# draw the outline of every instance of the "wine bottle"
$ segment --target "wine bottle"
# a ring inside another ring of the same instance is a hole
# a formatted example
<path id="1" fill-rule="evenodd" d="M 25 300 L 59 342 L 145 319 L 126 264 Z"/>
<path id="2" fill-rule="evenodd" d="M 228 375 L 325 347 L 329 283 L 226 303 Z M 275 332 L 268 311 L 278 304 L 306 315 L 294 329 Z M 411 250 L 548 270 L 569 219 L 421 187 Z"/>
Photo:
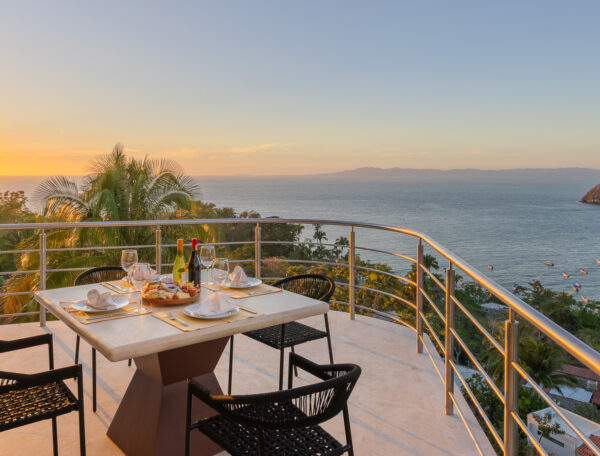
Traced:
<path id="1" fill-rule="evenodd" d="M 201 266 L 199 258 L 197 252 L 197 239 L 193 237 L 192 242 L 192 249 L 190 257 L 188 264 L 188 278 L 189 282 L 193 283 L 196 287 L 200 286 L 201 280 Z"/>
<path id="2" fill-rule="evenodd" d="M 186 263 L 184 259 L 183 252 L 183 239 L 177 239 L 177 253 L 174 261 L 173 268 L 173 281 L 178 284 L 182 281 L 186 272 Z"/>

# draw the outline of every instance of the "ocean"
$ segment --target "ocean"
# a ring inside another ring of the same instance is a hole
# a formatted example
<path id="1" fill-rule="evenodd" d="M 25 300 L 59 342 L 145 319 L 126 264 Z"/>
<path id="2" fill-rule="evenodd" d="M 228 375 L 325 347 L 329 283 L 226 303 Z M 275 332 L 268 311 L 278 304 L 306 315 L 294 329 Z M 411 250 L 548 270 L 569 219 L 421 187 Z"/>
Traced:
<path id="1" fill-rule="evenodd" d="M 398 226 L 427 234 L 486 275 L 509 289 L 515 284 L 524 285 L 535 279 L 552 289 L 600 300 L 600 267 L 595 263 L 600 257 L 600 207 L 580 203 L 579 199 L 598 182 L 565 180 L 522 182 L 512 180 L 480 181 L 412 181 L 360 179 L 294 178 L 201 178 L 199 182 L 203 190 L 203 199 L 221 206 L 230 206 L 238 210 L 254 209 L 264 216 L 271 216 L 362 221 Z M 356 234 L 356 245 L 415 255 L 415 240 L 406 236 L 372 230 L 359 229 Z M 404 273 L 410 268 L 406 261 L 386 255 L 358 251 L 366 258 L 391 264 L 397 272 Z M 324 227 L 330 242 L 341 236 L 349 236 L 346 228 Z M 571 287 L 575 282 L 581 285 L 580 293 L 574 293 Z M 304 237 L 312 237 L 312 227 L 306 227 Z M 579 274 L 579 268 L 589 271 L 587 275 Z M 553 267 L 545 266 L 546 260 L 555 263 Z M 561 272 L 566 272 L 570 277 L 565 279 Z M 440 268 L 448 265 L 440 261 Z"/>
<path id="2" fill-rule="evenodd" d="M 459 181 L 305 177 L 198 177 L 203 199 L 221 206 L 230 206 L 238 211 L 255 210 L 263 216 L 359 221 L 386 224 L 415 230 L 428 235 L 491 278 L 509 289 L 515 284 L 524 285 L 535 279 L 552 289 L 600 300 L 600 267 L 595 263 L 600 257 L 600 207 L 580 203 L 579 199 L 593 186 L 600 183 L 592 179 L 535 181 L 501 180 L 466 180 Z M 411 237 L 372 230 L 358 229 L 356 233 L 357 245 L 414 256 L 416 243 Z M 29 196 L 41 178 L 12 178 L 0 178 L 0 190 L 24 190 Z M 358 250 L 364 258 L 389 263 L 398 273 L 405 273 L 410 265 L 396 257 Z M 324 226 L 330 243 L 340 236 L 348 236 L 348 228 Z M 571 287 L 574 282 L 581 284 L 580 293 L 574 293 Z M 312 227 L 306 226 L 303 237 L 312 237 Z M 589 271 L 587 275 L 579 274 L 579 268 Z M 555 263 L 553 267 L 545 266 L 546 260 Z M 569 274 L 570 278 L 563 278 L 562 272 Z M 440 262 L 441 269 L 447 264 Z"/>

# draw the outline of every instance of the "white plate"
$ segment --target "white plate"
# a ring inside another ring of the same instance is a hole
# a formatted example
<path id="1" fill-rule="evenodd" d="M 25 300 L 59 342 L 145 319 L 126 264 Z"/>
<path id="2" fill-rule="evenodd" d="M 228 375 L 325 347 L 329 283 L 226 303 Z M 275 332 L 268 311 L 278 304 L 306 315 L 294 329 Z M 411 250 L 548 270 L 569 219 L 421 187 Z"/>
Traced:
<path id="1" fill-rule="evenodd" d="M 193 313 L 199 308 L 200 304 L 193 304 L 188 306 L 183 310 L 184 314 L 192 318 L 203 319 L 219 319 L 228 317 L 234 315 L 239 312 L 239 308 L 235 307 L 230 311 L 224 313 L 216 314 L 203 315 L 199 316 Z"/>
<path id="2" fill-rule="evenodd" d="M 111 297 L 112 305 L 105 309 L 96 309 L 88 305 L 87 299 L 78 301 L 73 303 L 71 307 L 75 310 L 84 312 L 89 313 L 95 313 L 106 312 L 121 309 L 129 304 L 128 298 L 121 296 L 112 295 Z"/>
<path id="3" fill-rule="evenodd" d="M 227 281 L 222 284 L 219 285 L 224 288 L 242 289 L 254 287 L 259 285 L 263 283 L 261 279 L 249 277 L 248 279 L 248 283 L 244 285 L 234 285 Z"/>

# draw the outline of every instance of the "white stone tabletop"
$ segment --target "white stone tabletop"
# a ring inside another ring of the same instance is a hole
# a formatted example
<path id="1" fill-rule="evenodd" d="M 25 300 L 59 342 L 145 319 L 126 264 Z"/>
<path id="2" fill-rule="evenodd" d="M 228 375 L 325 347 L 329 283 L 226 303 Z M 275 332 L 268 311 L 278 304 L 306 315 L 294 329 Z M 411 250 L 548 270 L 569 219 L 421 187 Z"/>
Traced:
<path id="1" fill-rule="evenodd" d="M 87 324 L 80 323 L 76 318 L 62 307 L 58 302 L 85 299 L 89 290 L 95 288 L 102 293 L 109 290 L 100 284 L 94 284 L 38 291 L 34 294 L 35 299 L 50 312 L 111 361 L 118 361 L 147 355 L 198 343 L 225 337 L 251 330 L 267 327 L 326 313 L 330 309 L 327 303 L 286 291 L 236 300 L 237 304 L 256 310 L 263 314 L 254 317 L 220 324 L 188 332 L 183 332 L 171 325 L 149 314 Z M 172 307 L 151 308 L 153 312 L 178 309 L 186 306 L 170 306 Z M 132 293 L 132 301 L 139 299 L 139 293 Z M 202 296 L 211 292 L 203 288 Z"/>

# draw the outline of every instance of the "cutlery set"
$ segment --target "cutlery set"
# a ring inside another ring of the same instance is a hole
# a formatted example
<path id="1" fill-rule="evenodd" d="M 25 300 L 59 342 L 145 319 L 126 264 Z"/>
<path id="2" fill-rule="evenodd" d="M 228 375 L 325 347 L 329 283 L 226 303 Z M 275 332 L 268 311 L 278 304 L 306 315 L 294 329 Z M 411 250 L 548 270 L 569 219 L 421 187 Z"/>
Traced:
<path id="1" fill-rule="evenodd" d="M 129 288 L 123 287 L 112 282 L 103 282 L 100 284 L 111 290 L 120 293 L 133 293 L 138 291 L 134 288 L 129 286 L 127 287 Z"/>
<path id="2" fill-rule="evenodd" d="M 136 313 L 127 311 L 128 312 L 121 312 L 116 314 L 92 316 L 84 319 L 86 322 L 123 317 L 131 315 L 137 315 Z M 128 289 L 112 282 L 103 282 L 100 284 L 113 291 L 115 291 L 121 294 L 124 293 L 128 293 L 138 291 L 132 288 Z M 70 306 L 82 300 L 80 299 L 76 300 L 59 301 L 59 304 L 68 312 L 78 312 Z M 188 323 L 176 317 L 170 312 L 166 312 L 165 314 L 168 319 L 179 323 L 188 328 Z M 252 314 L 258 314 L 258 312 L 252 309 L 238 305 L 239 309 Z M 253 296 L 257 291 L 249 291 L 246 296 Z"/>

